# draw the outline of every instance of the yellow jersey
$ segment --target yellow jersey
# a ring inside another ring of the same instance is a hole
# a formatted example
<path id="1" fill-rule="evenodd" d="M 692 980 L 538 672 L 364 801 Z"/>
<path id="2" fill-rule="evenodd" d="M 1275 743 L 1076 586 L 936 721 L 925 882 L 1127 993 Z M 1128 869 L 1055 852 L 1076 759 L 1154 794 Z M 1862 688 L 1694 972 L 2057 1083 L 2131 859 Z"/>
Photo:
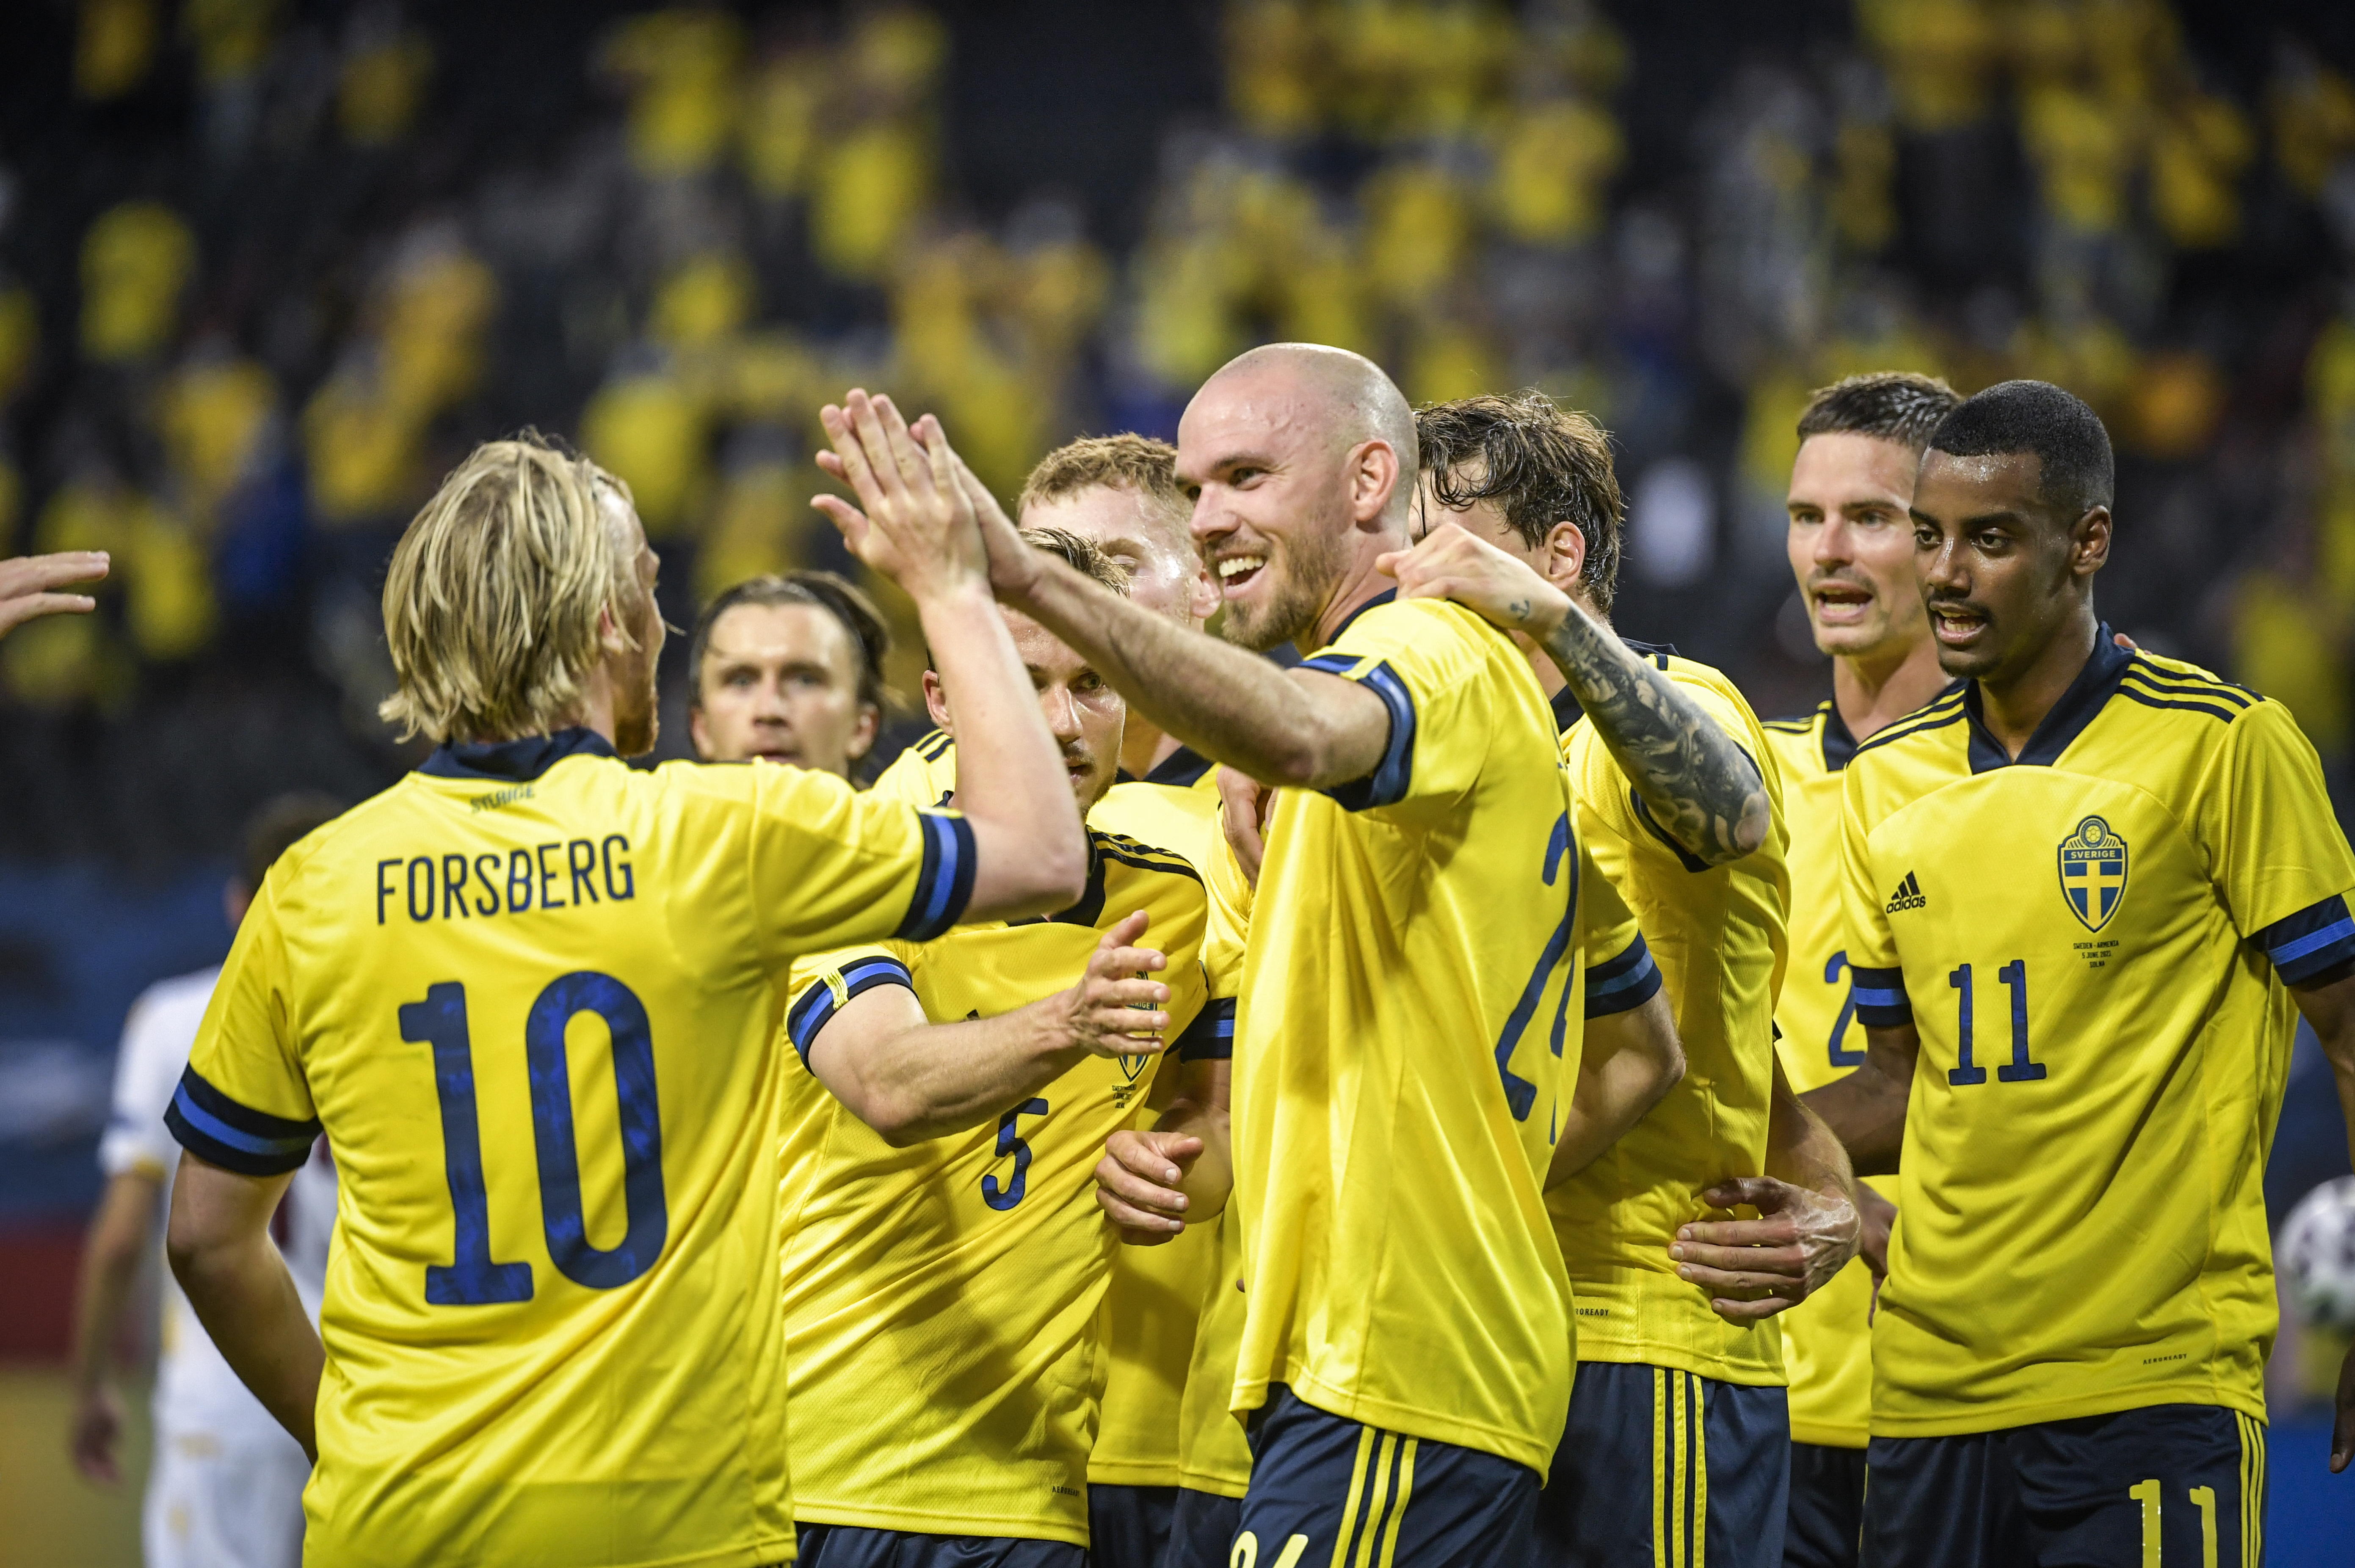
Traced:
<path id="1" fill-rule="evenodd" d="M 779 1087 L 799 1066 L 778 1054 L 779 985 L 793 956 L 855 940 L 935 936 L 961 913 L 972 882 L 973 838 L 964 821 L 856 794 L 834 777 L 781 766 L 628 768 L 590 730 L 441 749 L 417 772 L 304 840 L 273 866 L 240 930 L 168 1119 L 180 1142 L 207 1160 L 253 1176 L 293 1170 L 323 1128 L 335 1148 L 341 1192 L 320 1325 L 326 1355 L 317 1411 L 319 1459 L 305 1494 L 308 1563 L 757 1564 L 792 1554 L 781 1323 L 769 1305 L 781 1234 L 773 1188 Z"/>
<path id="2" fill-rule="evenodd" d="M 796 1516 L 800 1520 L 936 1534 L 977 1534 L 1088 1543 L 1085 1488 L 1099 1393 L 1095 1330 L 1117 1239 L 1096 1203 L 1092 1174 L 1108 1136 L 1135 1122 L 1152 1088 L 1159 1058 L 1144 1054 L 1084 1060 L 991 1125 L 895 1150 L 848 1112 L 806 1071 L 787 1074 L 781 1178 L 788 1230 L 783 1266 Z M 935 1022 L 1002 1014 L 1066 989 L 1080 977 L 1103 932 L 1137 909 L 1149 914 L 1151 942 L 1167 955 L 1173 1045 L 1180 1059 L 1222 1054 L 1231 1038 L 1231 1006 L 1212 1001 L 1201 954 L 1208 903 L 1199 874 L 1178 857 L 1092 828 L 1090 886 L 1079 905 L 1050 917 L 963 926 L 932 943 L 888 943 L 798 962 L 786 1029 L 803 1059 L 842 1002 L 880 984 L 909 987 Z"/>
<path id="3" fill-rule="evenodd" d="M 1791 957 L 1775 1010 L 1779 1053 L 1793 1090 L 1804 1093 L 1846 1075 L 1863 1061 L 1864 1031 L 1855 1024 L 1838 878 L 1843 772 L 1857 745 L 1831 701 L 1806 718 L 1764 722 L 1765 741 L 1781 772 L 1791 881 L 1788 939 Z M 1871 1383 L 1870 1268 L 1859 1257 L 1804 1302 L 1781 1314 L 1792 1438 L 1804 1444 L 1862 1449 L 1868 1442 Z M 1898 1195 L 1894 1178 L 1869 1178 L 1869 1184 L 1893 1202 Z"/>
<path id="4" fill-rule="evenodd" d="M 1358 610 L 1305 667 L 1359 683 L 1389 710 L 1389 740 L 1371 774 L 1326 791 L 1284 790 L 1275 804 L 1244 955 L 1235 1058 L 1233 1145 L 1247 1306 L 1231 1409 L 1261 1407 L 1272 1383 L 1340 1418 L 1493 1453 L 1544 1474 L 1563 1428 L 1571 1374 L 1569 1290 L 1543 1200 L 1561 1083 L 1578 1068 L 1579 1034 L 1564 1022 L 1574 1000 L 1577 867 L 1568 795 L 1545 699 L 1516 644 L 1469 609 L 1440 600 L 1398 601 L 1387 594 Z"/>
<path id="5" fill-rule="evenodd" d="M 1175 1486 L 1182 1481 L 1183 1404 L 1205 1297 L 1220 1277 L 1222 1219 L 1190 1226 L 1162 1245 L 1116 1247 L 1097 1336 L 1103 1390 L 1088 1479 L 1097 1485 Z M 1123 775 L 1091 814 L 1091 824 L 1166 848 L 1202 871 L 1225 853 L 1219 823 L 1215 766 L 1182 746 L 1142 779 Z M 877 792 L 927 804 L 946 801 L 955 789 L 955 743 L 936 729 L 914 741 L 876 782 Z M 1224 1410 L 1233 1366 L 1231 1351 L 1213 1401 L 1218 1426 L 1235 1427 Z M 1240 1450 L 1245 1477 L 1250 1457 L 1238 1428 L 1228 1457 Z M 1136 1126 L 1151 1126 L 1158 1107 L 1148 1103 L 1138 1109 Z"/>
<path id="6" fill-rule="evenodd" d="M 1845 771 L 1842 883 L 1858 1020 L 1876 1028 L 1913 1022 L 1922 1042 L 1906 1114 L 1899 1213 L 1873 1334 L 1873 1435 L 1908 1436 L 1972 1433 L 2169 1403 L 2225 1406 L 2264 1418 L 2263 1367 L 2277 1319 L 2261 1176 L 2281 1102 L 2296 1015 L 2286 987 L 2355 960 L 2355 927 L 2344 904 L 2355 866 L 2326 797 L 2316 755 L 2286 709 L 2181 662 L 2116 648 L 2104 625 L 2086 665 L 2014 761 L 1982 726 L 1976 683 L 1966 684 L 1860 745 Z"/>
<path id="7" fill-rule="evenodd" d="M 1771 1385 L 1785 1382 L 1779 1323 L 1734 1326 L 1713 1313 L 1706 1290 L 1678 1278 L 1668 1252 L 1678 1226 L 1710 1215 L 1699 1194 L 1716 1181 L 1764 1171 L 1771 1105 L 1774 1000 L 1785 959 L 1786 843 L 1778 770 L 1759 722 L 1737 689 L 1718 671 L 1663 650 L 1637 648 L 1716 720 L 1760 770 L 1773 814 L 1762 848 L 1732 864 L 1710 867 L 1681 849 L 1659 828 L 1590 722 L 1572 725 L 1561 737 L 1583 842 L 1632 908 L 1662 976 L 1687 1059 L 1686 1075 L 1600 1159 L 1549 1194 L 1549 1204 L 1576 1295 L 1579 1360 L 1661 1365 L 1737 1384 Z"/>

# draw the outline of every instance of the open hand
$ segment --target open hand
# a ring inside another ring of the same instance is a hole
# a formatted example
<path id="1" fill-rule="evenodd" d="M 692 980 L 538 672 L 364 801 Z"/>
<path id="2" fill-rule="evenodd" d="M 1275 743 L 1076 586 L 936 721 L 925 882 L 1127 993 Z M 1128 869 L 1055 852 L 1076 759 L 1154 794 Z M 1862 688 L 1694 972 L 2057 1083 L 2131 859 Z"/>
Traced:
<path id="1" fill-rule="evenodd" d="M 1857 1210 L 1844 1199 L 1763 1175 L 1732 1179 L 1704 1192 L 1701 1199 L 1710 1206 L 1726 1209 L 1747 1205 L 1759 1211 L 1759 1219 L 1691 1223 L 1680 1227 L 1669 1251 L 1679 1277 L 1710 1293 L 1712 1309 L 1728 1321 L 1746 1325 L 1788 1308 L 1828 1282 L 1858 1252 L 1861 1228 Z"/>
<path id="2" fill-rule="evenodd" d="M 835 523 L 853 554 L 918 598 L 986 582 L 986 565 L 978 524 L 943 442 L 928 450 L 917 442 L 890 398 L 853 388 L 841 407 L 829 404 L 820 413 L 834 450 L 817 454 L 820 467 L 850 485 L 858 498 L 857 506 L 830 494 L 814 497 L 814 504 Z"/>
<path id="3" fill-rule="evenodd" d="M 1078 983 L 1063 994 L 1069 1043 L 1097 1057 L 1160 1054 L 1171 1019 L 1164 1008 L 1170 995 L 1167 986 L 1146 977 L 1166 967 L 1166 958 L 1159 950 L 1134 945 L 1146 930 L 1149 916 L 1138 910 L 1104 933 Z"/>
<path id="4" fill-rule="evenodd" d="M 87 595 L 53 591 L 66 585 L 104 578 L 111 564 L 107 552 L 62 552 L 0 560 L 0 637 L 29 620 L 59 613 L 87 613 L 95 608 L 95 599 Z"/>
<path id="5" fill-rule="evenodd" d="M 1473 609 L 1503 630 L 1522 632 L 1540 641 L 1559 625 L 1571 609 L 1569 598 L 1528 565 L 1451 522 L 1437 525 L 1410 550 L 1388 552 L 1376 559 L 1376 568 L 1397 578 L 1402 599 L 1449 599 Z"/>
<path id="6" fill-rule="evenodd" d="M 937 417 L 928 414 L 917 422 L 914 432 L 928 450 L 945 453 L 958 482 L 977 520 L 986 551 L 992 592 L 1003 602 L 1021 605 L 1036 584 L 1050 557 L 1021 539 L 1018 528 L 980 479 L 950 445 Z"/>
<path id="7" fill-rule="evenodd" d="M 1112 1135 L 1095 1172 L 1098 1202 L 1129 1245 L 1147 1245 L 1164 1244 L 1183 1232 L 1189 1200 L 1179 1185 L 1188 1166 L 1206 1148 L 1201 1137 L 1182 1133 L 1124 1129 Z"/>

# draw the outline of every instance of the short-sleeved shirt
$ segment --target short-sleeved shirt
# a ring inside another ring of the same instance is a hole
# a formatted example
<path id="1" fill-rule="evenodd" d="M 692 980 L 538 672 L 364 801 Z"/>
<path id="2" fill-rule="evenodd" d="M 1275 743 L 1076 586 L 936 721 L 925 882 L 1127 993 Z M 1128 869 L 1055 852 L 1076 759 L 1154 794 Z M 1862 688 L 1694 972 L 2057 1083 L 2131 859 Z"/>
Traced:
<path id="1" fill-rule="evenodd" d="M 2311 748 L 2286 708 L 2181 662 L 2116 648 L 2104 625 L 2087 663 L 2014 760 L 1981 722 L 1977 685 L 1967 683 L 1860 745 L 1845 770 L 1842 889 L 1858 1020 L 1872 1027 L 1913 1022 L 1921 1038 L 1902 1149 L 1900 1209 L 1874 1329 L 1873 1435 L 1909 1437 L 1977 1432 L 2164 1404 L 2224 1405 L 2264 1418 L 2263 1368 L 2277 1319 L 2261 1175 L 2283 1095 L 2296 1013 L 2287 988 L 2355 963 L 2355 926 L 2344 902 L 2355 872 Z"/>
<path id="2" fill-rule="evenodd" d="M 1563 1428 L 1572 1369 L 1569 1288 L 1543 1195 L 1563 1087 L 1578 1069 L 1576 940 L 1580 863 L 1549 705 L 1522 653 L 1508 637 L 1460 605 L 1383 597 L 1359 609 L 1305 667 L 1361 684 L 1388 710 L 1388 743 L 1372 773 L 1326 791 L 1282 790 L 1276 800 L 1246 944 L 1235 1056 L 1233 1143 L 1247 1304 L 1231 1409 L 1257 1409 L 1277 1383 L 1316 1409 L 1390 1431 L 1481 1449 L 1544 1473 Z"/>
<path id="3" fill-rule="evenodd" d="M 1784 1383 L 1780 1325 L 1773 1319 L 1751 1326 L 1732 1325 L 1710 1309 L 1709 1291 L 1678 1278 L 1668 1250 L 1679 1227 L 1700 1218 L 1728 1217 L 1707 1209 L 1700 1193 L 1719 1181 L 1764 1172 L 1771 1110 L 1775 993 L 1784 970 L 1788 887 L 1781 779 L 1759 722 L 1737 689 L 1720 672 L 1667 651 L 1637 647 L 1710 716 L 1759 768 L 1772 814 L 1762 847 L 1732 863 L 1710 866 L 1675 842 L 1653 817 L 1590 721 L 1572 726 L 1561 739 L 1584 841 L 1603 873 L 1631 906 L 1661 974 L 1688 1064 L 1683 1078 L 1604 1155 L 1548 1195 L 1577 1298 L 1579 1360 L 1660 1365 L 1729 1383 L 1765 1386 Z"/>
<path id="4" fill-rule="evenodd" d="M 1087 1057 L 992 1123 L 895 1150 L 799 1067 L 787 1078 L 781 1178 L 787 1217 L 783 1280 L 796 1517 L 809 1522 L 926 1533 L 1089 1542 L 1086 1494 L 1100 1383 L 1098 1326 L 1117 1240 L 1095 1200 L 1092 1174 L 1111 1134 L 1137 1122 L 1165 1056 Z M 1203 966 L 1207 901 L 1199 874 L 1180 857 L 1094 828 L 1089 887 L 1078 905 L 1051 917 L 965 925 L 930 943 L 894 942 L 822 955 L 796 964 L 787 1031 L 804 1063 L 842 1006 L 870 989 L 904 986 L 935 1024 L 1010 1013 L 1075 984 L 1104 932 L 1138 909 L 1150 916 L 1145 942 L 1166 954 L 1171 1051 L 1184 1060 L 1230 1053 L 1232 1011 Z"/>
<path id="5" fill-rule="evenodd" d="M 339 1163 L 342 1209 L 321 1322 L 325 1351 L 306 1552 L 313 1564 L 527 1560 L 551 1564 L 770 1563 L 792 1550 L 780 1321 L 770 1302 L 780 1241 L 774 1180 L 780 1078 L 781 980 L 793 956 L 847 942 L 938 934 L 960 916 L 973 884 L 974 839 L 963 819 L 858 795 L 831 776 L 768 765 L 629 768 L 592 731 L 574 730 L 506 744 L 446 747 L 402 781 L 306 838 L 273 865 L 240 931 L 170 1114 L 174 1135 L 207 1161 L 258 1176 L 299 1165 L 324 1127 Z"/>

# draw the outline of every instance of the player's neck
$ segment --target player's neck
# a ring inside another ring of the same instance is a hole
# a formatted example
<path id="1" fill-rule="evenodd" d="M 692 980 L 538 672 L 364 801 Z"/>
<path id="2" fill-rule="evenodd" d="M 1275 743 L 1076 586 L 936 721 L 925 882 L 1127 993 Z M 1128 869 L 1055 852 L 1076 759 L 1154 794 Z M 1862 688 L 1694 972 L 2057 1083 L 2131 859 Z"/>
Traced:
<path id="1" fill-rule="evenodd" d="M 1357 535 L 1352 548 L 1327 603 L 1313 630 L 1312 641 L 1298 647 L 1304 655 L 1331 641 L 1341 627 L 1358 610 L 1375 599 L 1398 588 L 1396 580 L 1377 571 L 1374 563 L 1386 550 L 1406 547 L 1401 539 L 1383 534 Z"/>
<path id="2" fill-rule="evenodd" d="M 1938 665 L 1934 641 L 1924 634 L 1893 654 L 1836 656 L 1833 672 L 1835 710 L 1853 738 L 1859 742 L 1934 699 L 1951 679 Z"/>
<path id="3" fill-rule="evenodd" d="M 1132 707 L 1126 719 L 1120 756 L 1120 767 L 1130 778 L 1144 779 L 1164 761 L 1181 748 L 1182 743 L 1143 718 Z"/>
<path id="4" fill-rule="evenodd" d="M 616 742 L 616 727 L 613 683 L 605 662 L 601 661 L 590 673 L 583 683 L 579 708 L 557 721 L 553 728 L 586 727 L 597 734 L 611 746 Z"/>
<path id="5" fill-rule="evenodd" d="M 2016 759 L 2049 712 L 2061 700 L 2093 655 L 2098 625 L 2089 605 L 2065 624 L 2018 672 L 1979 680 L 1980 719 L 1988 732 L 2009 756 Z"/>

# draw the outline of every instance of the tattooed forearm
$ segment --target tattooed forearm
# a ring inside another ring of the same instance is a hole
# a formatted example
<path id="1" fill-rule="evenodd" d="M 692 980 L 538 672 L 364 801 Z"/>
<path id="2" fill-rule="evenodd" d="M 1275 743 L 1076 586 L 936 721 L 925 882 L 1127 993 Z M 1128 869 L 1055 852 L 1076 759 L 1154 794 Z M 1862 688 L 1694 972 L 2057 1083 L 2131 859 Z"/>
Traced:
<path id="1" fill-rule="evenodd" d="M 1545 640 L 1546 648 L 1602 739 L 1660 826 L 1692 855 L 1710 864 L 1726 863 L 1756 851 L 1767 834 L 1770 809 L 1760 772 L 1715 721 L 1663 673 L 1625 646 L 1611 630 L 1574 606 Z"/>

